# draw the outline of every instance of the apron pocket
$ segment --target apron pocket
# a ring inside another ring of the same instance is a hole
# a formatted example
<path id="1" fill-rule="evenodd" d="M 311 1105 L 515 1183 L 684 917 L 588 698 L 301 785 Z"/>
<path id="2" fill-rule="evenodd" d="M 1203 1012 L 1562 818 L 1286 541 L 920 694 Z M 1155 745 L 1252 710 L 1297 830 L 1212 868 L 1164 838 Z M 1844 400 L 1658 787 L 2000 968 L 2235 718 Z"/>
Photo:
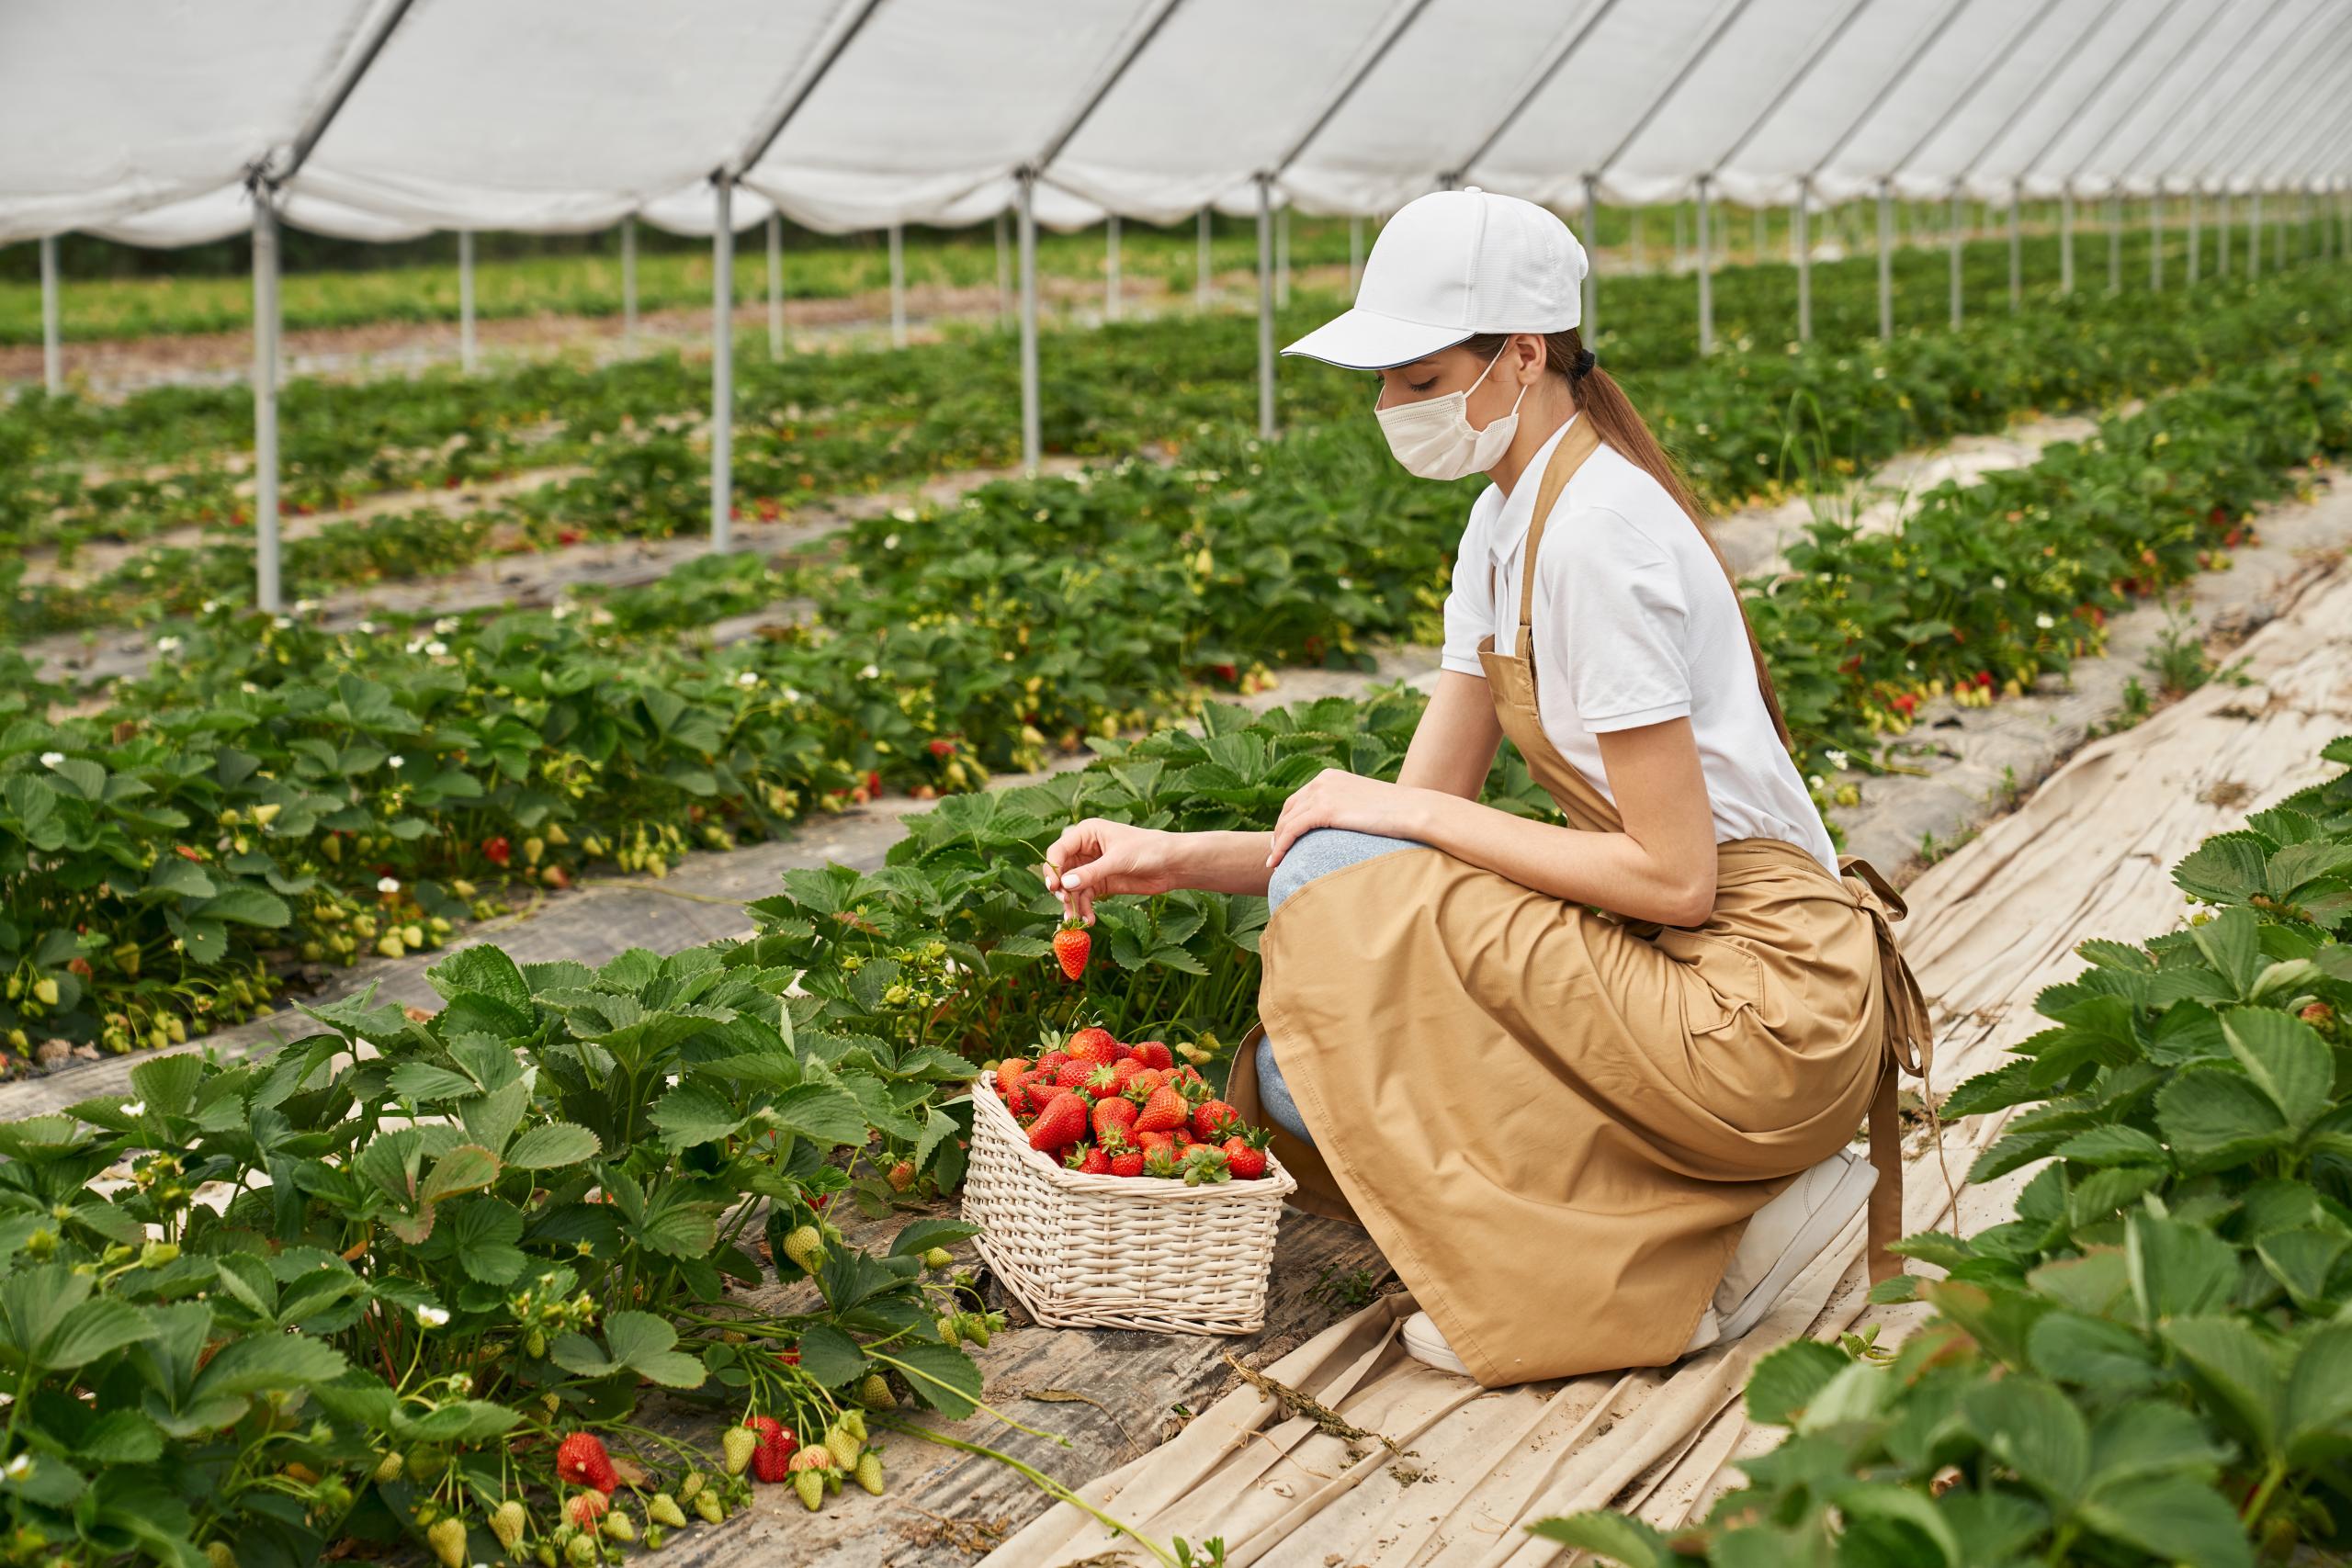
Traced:
<path id="1" fill-rule="evenodd" d="M 1686 1027 L 1695 1035 L 1717 1032 L 1734 1024 L 1741 1009 L 1757 1010 L 1765 996 L 1766 976 L 1761 960 L 1739 943 L 1680 928 L 1666 927 L 1654 938 L 1654 944 L 1684 969 L 1679 987 Z"/>

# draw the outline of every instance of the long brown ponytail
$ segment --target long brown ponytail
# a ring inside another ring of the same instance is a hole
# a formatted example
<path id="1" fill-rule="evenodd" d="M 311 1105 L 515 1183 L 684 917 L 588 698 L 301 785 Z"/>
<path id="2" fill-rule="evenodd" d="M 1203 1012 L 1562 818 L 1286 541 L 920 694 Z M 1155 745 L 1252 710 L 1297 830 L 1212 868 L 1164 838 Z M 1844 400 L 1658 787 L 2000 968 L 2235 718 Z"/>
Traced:
<path id="1" fill-rule="evenodd" d="M 1690 520 L 1731 581 L 1751 650 L 1758 688 L 1777 734 L 1786 749 L 1795 750 L 1763 653 L 1739 593 L 1737 576 L 1709 528 L 1704 511 L 1677 463 L 1661 446 L 1619 384 L 1587 358 L 1578 331 L 1573 328 L 1541 335 L 1546 346 L 1547 369 L 1566 378 L 1580 412 L 1591 422 L 1599 437 L 1659 482 Z M 1510 334 L 1488 333 L 1471 336 L 1460 345 L 1484 359 L 1498 354 Z"/>

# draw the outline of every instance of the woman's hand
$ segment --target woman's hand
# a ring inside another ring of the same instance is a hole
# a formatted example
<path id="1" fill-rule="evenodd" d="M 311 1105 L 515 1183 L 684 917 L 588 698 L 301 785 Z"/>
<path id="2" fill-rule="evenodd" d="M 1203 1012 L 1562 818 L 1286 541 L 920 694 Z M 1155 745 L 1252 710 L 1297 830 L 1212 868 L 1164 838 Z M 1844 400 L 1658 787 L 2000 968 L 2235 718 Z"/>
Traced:
<path id="1" fill-rule="evenodd" d="M 1164 893 L 1174 887 L 1179 834 L 1090 817 L 1066 829 L 1046 853 L 1043 874 L 1047 889 L 1059 897 L 1067 913 L 1091 925 L 1095 897 L 1108 895 Z"/>
<path id="2" fill-rule="evenodd" d="M 1293 843 L 1306 832 L 1321 828 L 1338 828 L 1399 838 L 1419 838 L 1423 833 L 1428 791 L 1361 776 L 1336 766 L 1320 773 L 1289 797 L 1280 814 L 1266 864 L 1278 865 Z"/>

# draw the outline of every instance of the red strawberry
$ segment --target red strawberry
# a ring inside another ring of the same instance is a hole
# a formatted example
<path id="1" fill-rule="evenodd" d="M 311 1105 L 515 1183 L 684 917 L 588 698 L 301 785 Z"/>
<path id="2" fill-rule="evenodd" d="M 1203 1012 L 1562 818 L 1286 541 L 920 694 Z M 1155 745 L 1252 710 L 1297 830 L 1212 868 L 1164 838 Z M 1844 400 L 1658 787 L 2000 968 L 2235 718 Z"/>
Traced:
<path id="1" fill-rule="evenodd" d="M 1075 1089 L 1088 1082 L 1096 1069 L 1095 1065 L 1073 1058 L 1065 1062 L 1057 1072 L 1053 1080 L 1057 1087 L 1064 1089 Z"/>
<path id="2" fill-rule="evenodd" d="M 1162 1041 L 1147 1041 L 1136 1043 L 1133 1048 L 1134 1057 L 1145 1066 L 1165 1071 L 1172 1068 L 1174 1062 L 1172 1053 Z"/>
<path id="3" fill-rule="evenodd" d="M 1122 1098 L 1114 1097 L 1102 1100 L 1094 1106 L 1090 1122 L 1098 1139 L 1107 1138 L 1114 1129 L 1122 1132 L 1134 1126 L 1137 1116 L 1137 1109 L 1132 1102 Z"/>
<path id="4" fill-rule="evenodd" d="M 1111 1065 L 1114 1082 L 1119 1090 L 1123 1091 L 1136 1075 L 1146 1069 L 1133 1057 L 1125 1057 Z"/>
<path id="5" fill-rule="evenodd" d="M 1063 1156 L 1065 1166 L 1084 1174 L 1095 1175 L 1107 1174 L 1110 1168 L 1108 1157 L 1100 1146 L 1087 1143 L 1080 1143 L 1071 1146 Z"/>
<path id="6" fill-rule="evenodd" d="M 1066 1091 L 1056 1095 L 1040 1112 L 1030 1132 L 1030 1145 L 1033 1149 L 1048 1154 L 1057 1153 L 1083 1136 L 1088 1127 L 1088 1111 L 1085 1101 L 1077 1094 Z"/>
<path id="7" fill-rule="evenodd" d="M 598 1529 L 598 1521 L 610 1506 L 608 1498 L 601 1492 L 592 1490 L 580 1493 L 571 1497 L 566 1505 L 566 1511 L 572 1524 L 582 1529 L 593 1530 Z"/>
<path id="8" fill-rule="evenodd" d="M 559 1478 L 572 1484 L 593 1486 L 602 1493 L 610 1494 L 618 1485 L 618 1476 L 601 1440 L 591 1432 L 575 1431 L 562 1439 L 557 1452 L 556 1469 Z"/>
<path id="9" fill-rule="evenodd" d="M 1018 1119 L 1025 1119 L 1035 1115 L 1036 1107 L 1028 1086 L 1024 1084 L 1006 1104 Z"/>
<path id="10" fill-rule="evenodd" d="M 1115 1177 L 1133 1178 L 1142 1175 L 1146 1165 L 1147 1156 L 1143 1150 L 1131 1146 L 1110 1157 L 1110 1173 Z"/>
<path id="11" fill-rule="evenodd" d="M 1125 1043 L 1114 1041 L 1113 1044 L 1114 1055 L 1114 1064 L 1133 1059 L 1133 1047 Z"/>
<path id="12" fill-rule="evenodd" d="M 1137 1131 L 1131 1134 L 1133 1143 L 1148 1155 L 1158 1150 L 1172 1150 L 1174 1134 L 1165 1131 Z"/>
<path id="13" fill-rule="evenodd" d="M 1170 1146 L 1163 1145 L 1149 1148 L 1146 1156 L 1144 1174 L 1153 1178 L 1167 1179 L 1178 1177 L 1179 1168 L 1176 1155 Z"/>
<path id="14" fill-rule="evenodd" d="M 1011 1057 L 1001 1062 L 997 1070 L 996 1083 L 1001 1095 L 1009 1102 L 1032 1069 L 1030 1062 L 1024 1057 Z"/>
<path id="15" fill-rule="evenodd" d="M 1035 1083 L 1052 1083 L 1060 1067 L 1070 1059 L 1066 1053 L 1057 1050 L 1044 1053 L 1037 1058 L 1025 1081 Z"/>
<path id="16" fill-rule="evenodd" d="M 1264 1175 L 1268 1166 L 1265 1146 L 1271 1135 L 1265 1129 L 1251 1128 L 1243 1130 L 1226 1139 L 1221 1145 L 1231 1176 L 1239 1179 L 1257 1179 Z"/>
<path id="17" fill-rule="evenodd" d="M 500 835 L 485 840 L 481 846 L 484 855 L 494 863 L 503 867 L 508 865 L 511 858 L 511 847 L 507 839 Z"/>
<path id="18" fill-rule="evenodd" d="M 1238 1113 L 1228 1102 L 1211 1098 L 1200 1104 L 1193 1111 L 1191 1125 L 1196 1139 L 1205 1142 L 1219 1141 L 1227 1135 L 1227 1122 L 1239 1122 Z"/>
<path id="19" fill-rule="evenodd" d="M 1140 1106 L 1151 1093 L 1166 1083 L 1167 1075 L 1162 1071 L 1147 1067 L 1140 1069 L 1130 1077 L 1122 1092 Z"/>
<path id="20" fill-rule="evenodd" d="M 1163 1085 L 1153 1090 L 1144 1101 L 1135 1125 L 1137 1132 L 1167 1131 L 1185 1127 L 1188 1118 L 1186 1106 L 1181 1096 L 1171 1088 Z"/>
<path id="21" fill-rule="evenodd" d="M 762 1416 L 748 1422 L 761 1431 L 759 1445 L 752 1454 L 752 1468 L 756 1478 L 764 1483 L 780 1483 L 786 1478 L 794 1453 L 799 1446 L 797 1433 L 773 1418 Z"/>
<path id="22" fill-rule="evenodd" d="M 1110 1066 L 1096 1066 L 1087 1077 L 1080 1087 L 1093 1098 L 1099 1100 L 1118 1094 L 1122 1087 L 1121 1081 Z"/>
<path id="23" fill-rule="evenodd" d="M 1077 1032 L 1064 1048 L 1069 1056 L 1094 1065 L 1108 1065 L 1116 1058 L 1116 1042 L 1108 1031 L 1097 1026 L 1090 1026 Z"/>
<path id="24" fill-rule="evenodd" d="M 1084 926 L 1073 920 L 1057 930 L 1053 939 L 1054 953 L 1067 979 L 1076 981 L 1081 976 L 1091 953 L 1091 934 Z"/>

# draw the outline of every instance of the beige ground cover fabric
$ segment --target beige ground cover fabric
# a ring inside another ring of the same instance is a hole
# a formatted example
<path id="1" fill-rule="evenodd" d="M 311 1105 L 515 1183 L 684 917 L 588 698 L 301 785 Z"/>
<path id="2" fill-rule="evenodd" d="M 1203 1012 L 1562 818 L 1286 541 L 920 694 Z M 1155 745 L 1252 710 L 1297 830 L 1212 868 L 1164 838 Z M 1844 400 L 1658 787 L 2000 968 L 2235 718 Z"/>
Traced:
<path id="1" fill-rule="evenodd" d="M 1396 1332 L 1411 1299 L 1393 1296 L 1339 1324 L 1265 1369 L 1265 1375 L 1329 1406 L 1340 1423 L 1377 1436 L 1348 1439 L 1245 1384 L 1204 1412 L 1171 1440 L 1080 1489 L 1089 1501 L 1157 1540 L 1223 1538 L 1234 1568 L 1527 1568 L 1561 1560 L 1557 1549 L 1524 1534 L 1526 1523 L 1586 1507 L 1616 1506 L 1668 1527 L 1702 1514 L 1719 1491 L 1739 1484 L 1736 1461 L 1773 1445 L 1778 1433 L 1746 1424 L 1738 1394 L 1754 1359 L 1800 1333 L 1820 1337 L 1871 1321 L 1897 1337 L 1923 1308 L 1866 1308 L 1860 1220 L 1747 1338 L 1665 1368 L 1487 1390 L 1406 1358 Z M 2218 680 L 2142 725 L 2088 744 L 2022 806 L 1909 885 L 1902 946 L 1930 1002 L 1936 1031 L 1934 1092 L 2001 1065 L 2009 1047 L 2038 1030 L 2034 996 L 2085 967 L 2071 949 L 2086 937 L 2150 937 L 2177 927 L 2186 908 L 2169 869 L 2202 839 L 2335 770 L 2315 761 L 2321 745 L 2352 729 L 2352 569 L 2315 572 L 2290 607 L 2238 649 L 2245 683 Z M 1979 1229 L 2004 1217 L 2033 1167 L 1980 1189 L 1954 1190 L 1975 1153 L 1998 1135 L 1997 1115 L 1944 1128 L 1945 1183 L 1922 1133 L 1910 1138 L 1905 1228 Z M 1007 1541 L 981 1568 L 1057 1568 L 1120 1548 L 1142 1555 L 1077 1508 L 1060 1504 Z M 1575 1313 L 1575 1301 L 1528 1301 L 1526 1311 Z"/>

